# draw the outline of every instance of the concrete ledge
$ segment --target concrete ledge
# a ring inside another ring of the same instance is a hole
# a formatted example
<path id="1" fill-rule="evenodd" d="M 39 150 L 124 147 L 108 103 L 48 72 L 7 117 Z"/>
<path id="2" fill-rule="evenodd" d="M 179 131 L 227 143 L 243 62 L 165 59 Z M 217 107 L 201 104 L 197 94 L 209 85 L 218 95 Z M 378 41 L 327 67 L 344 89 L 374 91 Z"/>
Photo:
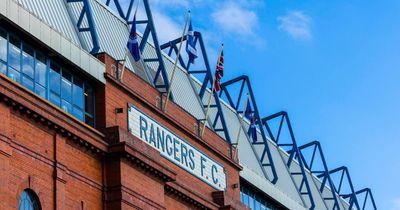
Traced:
<path id="1" fill-rule="evenodd" d="M 277 188 L 267 180 L 263 177 L 254 172 L 250 169 L 243 165 L 243 169 L 240 173 L 240 177 L 244 179 L 271 197 L 275 200 L 289 209 L 303 210 L 307 209 L 299 203 L 293 200 Z"/>

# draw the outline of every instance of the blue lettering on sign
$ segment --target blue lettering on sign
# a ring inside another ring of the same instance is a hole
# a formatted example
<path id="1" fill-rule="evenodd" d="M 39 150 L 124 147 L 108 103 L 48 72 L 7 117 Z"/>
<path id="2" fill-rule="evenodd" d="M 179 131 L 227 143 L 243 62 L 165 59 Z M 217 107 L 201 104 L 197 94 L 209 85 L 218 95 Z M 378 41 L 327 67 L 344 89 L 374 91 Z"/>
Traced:
<path id="1" fill-rule="evenodd" d="M 140 138 L 144 138 L 142 137 L 144 132 L 144 136 L 147 143 L 148 140 L 147 139 L 147 123 L 146 119 L 141 116 L 140 117 Z"/>
<path id="2" fill-rule="evenodd" d="M 193 171 L 195 168 L 194 153 L 192 149 L 189 149 L 189 160 L 190 158 L 189 166 Z"/>
<path id="3" fill-rule="evenodd" d="M 188 167 L 187 156 L 187 147 L 183 144 L 181 144 L 181 160 L 182 164 L 185 163 L 186 167 Z"/>
<path id="4" fill-rule="evenodd" d="M 163 153 L 165 151 L 164 136 L 164 131 L 163 129 L 160 135 L 160 130 L 158 126 L 157 129 L 157 148 L 160 149 L 160 145 Z"/>
<path id="5" fill-rule="evenodd" d="M 212 173 L 212 177 L 214 184 L 217 184 L 218 182 L 218 178 L 215 177 L 215 173 L 218 173 L 217 167 L 213 164 L 212 167 L 212 171 L 211 169 Z"/>
<path id="6" fill-rule="evenodd" d="M 154 145 L 154 147 L 157 147 L 155 137 L 154 129 L 154 125 L 152 124 L 151 123 L 150 130 L 150 134 L 149 143 Z"/>
<path id="7" fill-rule="evenodd" d="M 180 143 L 175 137 L 173 140 L 174 144 L 173 142 L 174 148 L 174 159 L 179 162 L 180 162 L 180 160 L 178 156 L 177 155 L 178 151 L 179 152 L 177 144 L 178 146 Z"/>
<path id="8" fill-rule="evenodd" d="M 168 133 L 166 136 L 166 149 L 169 156 L 171 156 L 173 152 L 172 143 L 172 139 L 170 135 Z M 170 145 L 169 143 L 170 141 Z"/>
<path id="9" fill-rule="evenodd" d="M 202 156 L 201 157 L 201 175 L 204 176 L 204 172 L 206 159 Z"/>
<path id="10" fill-rule="evenodd" d="M 138 137 L 152 147 L 158 150 L 162 156 L 178 166 L 194 175 L 211 186 L 219 190 L 226 190 L 226 173 L 223 166 L 189 143 L 172 132 L 172 131 L 160 124 L 152 118 L 144 114 L 133 106 L 128 109 L 128 127 L 130 132 L 137 137 Z"/>

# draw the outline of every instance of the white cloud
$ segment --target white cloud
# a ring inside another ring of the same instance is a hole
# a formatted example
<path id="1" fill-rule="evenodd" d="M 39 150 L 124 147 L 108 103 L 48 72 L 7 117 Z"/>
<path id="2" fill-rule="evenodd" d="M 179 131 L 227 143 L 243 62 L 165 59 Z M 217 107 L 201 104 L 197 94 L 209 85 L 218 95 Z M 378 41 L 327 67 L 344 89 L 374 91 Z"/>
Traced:
<path id="1" fill-rule="evenodd" d="M 241 35 L 253 35 L 255 29 L 258 25 L 258 18 L 255 12 L 245 9 L 239 5 L 233 2 L 229 2 L 224 5 L 211 15 L 213 19 L 224 31 Z"/>
<path id="2" fill-rule="evenodd" d="M 394 199 L 392 203 L 393 203 L 393 205 L 392 210 L 400 210 L 400 198 L 396 198 L 398 199 Z"/>
<path id="3" fill-rule="evenodd" d="M 160 44 L 162 44 L 175 39 L 181 36 L 182 34 L 183 29 L 184 25 L 178 25 L 174 20 L 158 11 L 153 10 L 152 13 L 154 22 L 159 40 Z"/>
<path id="4" fill-rule="evenodd" d="M 279 24 L 278 29 L 281 30 L 285 31 L 287 33 L 293 38 L 297 40 L 308 40 L 312 38 L 311 27 L 312 18 L 308 16 L 301 11 L 290 11 L 292 12 L 288 12 L 285 16 L 279 16 L 277 19 Z"/>

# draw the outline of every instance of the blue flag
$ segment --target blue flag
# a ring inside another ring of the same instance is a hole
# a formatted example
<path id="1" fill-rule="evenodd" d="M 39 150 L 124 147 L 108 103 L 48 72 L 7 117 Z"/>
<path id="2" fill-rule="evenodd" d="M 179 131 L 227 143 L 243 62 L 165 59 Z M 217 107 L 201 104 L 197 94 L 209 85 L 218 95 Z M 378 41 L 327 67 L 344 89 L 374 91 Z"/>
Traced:
<path id="1" fill-rule="evenodd" d="M 257 131 L 255 122 L 254 115 L 253 111 L 252 111 L 250 103 L 248 101 L 246 109 L 245 116 L 250 122 L 249 130 L 248 131 L 248 135 L 252 138 L 253 142 L 256 142 L 257 140 Z"/>
<path id="2" fill-rule="evenodd" d="M 140 60 L 140 53 L 139 48 L 138 39 L 136 31 L 136 16 L 134 16 L 128 42 L 127 45 L 127 47 L 130 53 L 136 62 Z"/>
<path id="3" fill-rule="evenodd" d="M 189 59 L 189 63 L 190 63 L 194 64 L 194 60 L 198 57 L 197 55 L 197 51 L 195 47 L 194 38 L 194 33 L 192 25 L 192 23 L 190 20 L 189 26 L 187 39 L 186 46 L 186 52 L 188 53 Z"/>

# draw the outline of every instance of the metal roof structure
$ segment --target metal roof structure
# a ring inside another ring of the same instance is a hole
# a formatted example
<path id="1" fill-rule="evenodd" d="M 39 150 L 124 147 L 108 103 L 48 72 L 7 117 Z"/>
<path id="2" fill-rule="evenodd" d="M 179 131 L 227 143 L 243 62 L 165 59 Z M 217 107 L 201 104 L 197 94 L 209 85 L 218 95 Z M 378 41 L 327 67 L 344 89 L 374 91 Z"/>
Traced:
<path id="1" fill-rule="evenodd" d="M 205 70 L 192 69 L 185 57 L 181 57 L 175 77 L 175 84 L 180 84 L 171 87 L 173 95 L 172 100 L 199 120 L 204 122 L 219 135 L 232 145 L 241 128 L 238 145 L 238 156 L 243 169 L 241 177 L 289 209 L 364 209 L 368 206 L 377 209 L 370 188 L 356 190 L 348 170 L 345 166 L 334 169 L 329 168 L 324 156 L 321 144 L 317 141 L 298 146 L 288 113 L 283 111 L 270 116 L 262 117 L 259 112 L 262 107 L 258 108 L 248 76 L 241 76 L 224 82 L 220 94 L 215 93 L 212 98 L 210 114 L 205 120 L 205 106 L 211 93 L 210 89 L 213 78 L 203 39 L 200 32 L 195 32 L 195 42 L 204 62 Z M 118 0 L 0 0 L 0 4 L 7 6 L 0 8 L 0 13 L 7 14 L 15 22 L 51 48 L 101 82 L 105 82 L 102 77 L 105 67 L 90 54 L 105 52 L 117 60 L 123 60 L 131 22 L 133 0 L 128 1 L 128 9 L 124 11 Z M 164 93 L 169 86 L 169 80 L 174 64 L 173 56 L 177 53 L 176 46 L 180 41 L 180 37 L 165 44 L 159 43 L 148 0 L 142 0 L 147 19 L 137 21 L 145 26 L 144 34 L 140 34 L 140 48 L 143 58 L 142 68 L 132 65 L 128 62 L 127 67 Z M 247 134 L 249 123 L 246 119 L 242 122 L 240 118 L 244 111 L 243 103 L 245 99 L 245 95 L 249 95 L 257 128 L 258 140 L 254 142 Z M 54 35 L 46 38 L 40 30 L 48 30 Z M 231 91 L 234 85 L 240 86 L 239 91 Z M 111 10 L 111 3 L 117 11 Z"/>

